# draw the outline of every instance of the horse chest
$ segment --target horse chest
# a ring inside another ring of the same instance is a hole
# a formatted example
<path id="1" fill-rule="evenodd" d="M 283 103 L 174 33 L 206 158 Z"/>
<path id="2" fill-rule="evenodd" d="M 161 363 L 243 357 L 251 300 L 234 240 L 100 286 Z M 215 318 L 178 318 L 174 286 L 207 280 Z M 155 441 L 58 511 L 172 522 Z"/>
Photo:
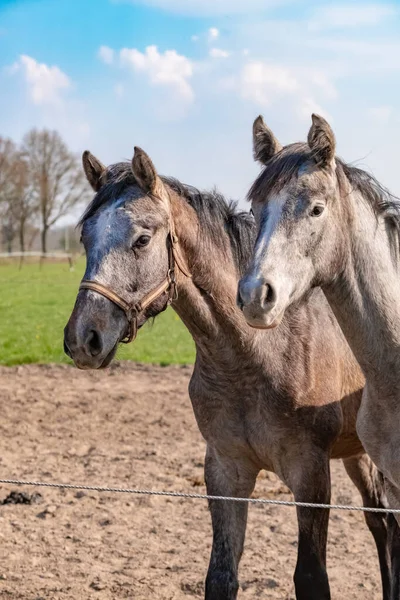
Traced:
<path id="1" fill-rule="evenodd" d="M 189 393 L 199 429 L 205 440 L 224 455 L 233 457 L 246 455 L 261 468 L 274 471 L 282 454 L 293 451 L 293 445 L 302 444 L 305 439 L 318 437 L 319 433 L 324 438 L 334 439 L 340 429 L 341 416 L 338 407 L 333 416 L 330 406 L 315 411 L 315 418 L 305 418 L 304 410 L 300 409 L 299 398 L 288 390 L 280 388 L 276 390 L 264 380 L 249 383 L 244 377 L 237 376 L 230 386 L 223 378 L 208 379 L 194 374 L 189 387 Z M 328 423 L 330 434 L 326 434 Z M 311 411 L 316 407 L 310 406 Z"/>
<path id="2" fill-rule="evenodd" d="M 274 430 L 277 424 L 273 414 L 269 409 L 268 405 L 264 405 L 259 402 L 256 393 L 246 390 L 239 394 L 233 394 L 231 390 L 225 389 L 219 392 L 198 384 L 190 386 L 189 392 L 196 420 L 201 433 L 207 442 L 216 448 L 225 455 L 247 455 L 266 469 L 270 462 L 269 457 L 272 453 L 274 437 Z"/>

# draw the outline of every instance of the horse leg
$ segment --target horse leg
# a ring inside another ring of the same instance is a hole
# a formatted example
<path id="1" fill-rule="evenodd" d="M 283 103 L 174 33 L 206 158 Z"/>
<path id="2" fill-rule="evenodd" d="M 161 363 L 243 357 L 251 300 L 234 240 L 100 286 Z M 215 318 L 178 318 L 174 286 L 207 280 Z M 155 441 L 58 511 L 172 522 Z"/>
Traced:
<path id="1" fill-rule="evenodd" d="M 393 514 L 388 514 L 388 540 L 390 552 L 392 578 L 391 583 L 391 591 L 390 600 L 400 600 L 400 529 L 397 521 Z"/>
<path id="2" fill-rule="evenodd" d="M 388 514 L 388 531 L 391 565 L 392 580 L 391 585 L 391 600 L 400 600 L 400 538 L 399 515 Z M 399 490 L 389 481 L 385 478 L 385 488 L 388 499 L 389 506 L 393 508 L 397 508 L 400 506 L 399 497 Z"/>
<path id="3" fill-rule="evenodd" d="M 367 455 L 361 455 L 363 456 L 344 459 L 343 463 L 348 474 L 352 481 L 359 491 L 362 497 L 364 507 L 379 508 L 387 508 L 387 503 L 385 495 L 383 477 L 371 460 Z M 380 567 L 383 595 L 383 600 L 389 600 L 391 597 L 390 593 L 391 587 L 391 577 L 390 554 L 388 535 L 388 521 L 386 513 L 377 513 L 365 512 L 364 515 L 366 523 L 374 538 L 378 554 Z"/>
<path id="4" fill-rule="evenodd" d="M 217 500 L 209 502 L 213 531 L 213 543 L 210 562 L 206 581 L 205 600 L 236 600 L 238 590 L 238 568 L 243 548 L 247 521 L 248 503 L 233 502 Z M 208 494 L 239 497 L 249 497 L 254 489 L 257 473 L 253 465 L 246 462 L 218 455 L 214 449 L 208 445 L 205 462 L 205 477 Z"/>
<path id="5" fill-rule="evenodd" d="M 298 556 L 294 579 L 297 600 L 330 600 L 331 596 L 326 568 L 326 551 L 329 516 L 329 510 L 298 507 L 297 511 L 299 535 L 298 542 Z M 296 459 L 292 455 L 286 464 L 288 475 L 285 479 L 287 484 L 292 491 L 297 502 L 305 502 L 329 504 L 331 491 L 329 457 L 328 452 L 315 447 L 306 449 L 303 442 L 301 453 L 297 452 Z M 299 454 L 302 458 L 299 463 Z"/>

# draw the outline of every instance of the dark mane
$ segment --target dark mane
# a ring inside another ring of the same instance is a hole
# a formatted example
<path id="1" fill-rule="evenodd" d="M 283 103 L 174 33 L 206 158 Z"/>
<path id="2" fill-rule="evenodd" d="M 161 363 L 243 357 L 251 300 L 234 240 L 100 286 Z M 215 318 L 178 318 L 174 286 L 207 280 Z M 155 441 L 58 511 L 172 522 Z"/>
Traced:
<path id="1" fill-rule="evenodd" d="M 207 191 L 201 191 L 194 187 L 182 183 L 176 178 L 161 176 L 163 183 L 186 201 L 197 213 L 202 231 L 206 234 L 207 239 L 214 245 L 222 250 L 223 233 L 228 234 L 234 260 L 241 274 L 245 269 L 250 258 L 254 246 L 256 231 L 253 217 L 248 212 L 237 211 L 237 201 L 228 201 L 217 190 Z M 92 216 L 105 204 L 112 203 L 123 195 L 129 187 L 137 184 L 131 169 L 131 162 L 122 162 L 110 166 L 107 170 L 107 181 L 101 188 L 87 208 L 80 220 L 78 225 L 82 225 L 86 220 Z"/>
<path id="2" fill-rule="evenodd" d="M 186 201 L 196 211 L 202 230 L 206 232 L 209 240 L 217 247 L 221 247 L 221 233 L 225 231 L 228 235 L 234 259 L 241 273 L 245 270 L 254 246 L 256 230 L 253 217 L 247 212 L 237 210 L 237 201 L 228 201 L 217 190 L 207 191 L 201 191 L 194 187 L 182 183 L 175 178 L 167 177 L 162 177 L 163 182 Z"/>
<path id="3" fill-rule="evenodd" d="M 265 202 L 266 197 L 272 192 L 278 192 L 289 183 L 293 177 L 297 177 L 299 169 L 308 161 L 313 160 L 312 151 L 306 143 L 296 143 L 287 146 L 269 160 L 266 166 L 255 181 L 248 194 L 248 199 L 257 202 Z M 336 158 L 336 172 L 340 183 L 345 179 L 349 182 L 354 191 L 357 191 L 372 208 L 376 216 L 382 216 L 386 219 L 400 231 L 400 200 L 386 188 L 371 174 L 357 167 L 346 163 L 341 158 Z"/>
<path id="4" fill-rule="evenodd" d="M 400 229 L 400 199 L 393 194 L 384 186 L 371 174 L 366 171 L 337 159 L 338 167 L 350 183 L 353 189 L 359 192 L 362 196 L 370 205 L 377 216 L 381 215 L 385 218 L 391 220 L 395 219 Z"/>

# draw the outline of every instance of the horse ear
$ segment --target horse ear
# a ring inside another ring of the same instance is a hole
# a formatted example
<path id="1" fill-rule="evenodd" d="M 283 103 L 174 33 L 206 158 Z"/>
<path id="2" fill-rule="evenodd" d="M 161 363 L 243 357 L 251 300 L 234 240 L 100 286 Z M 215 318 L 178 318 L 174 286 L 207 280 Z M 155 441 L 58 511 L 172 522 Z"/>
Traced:
<path id="1" fill-rule="evenodd" d="M 144 191 L 160 198 L 163 198 L 164 185 L 159 177 L 152 161 L 145 151 L 135 145 L 134 154 L 132 161 L 132 172 L 138 184 Z"/>
<path id="2" fill-rule="evenodd" d="M 326 120 L 322 117 L 312 113 L 312 124 L 308 136 L 308 144 L 311 149 L 315 160 L 319 166 L 324 167 L 333 164 L 336 151 L 336 143 L 335 136 L 332 129 Z"/>
<path id="3" fill-rule="evenodd" d="M 87 150 L 83 152 L 82 159 L 83 168 L 87 179 L 94 191 L 98 192 L 101 187 L 103 183 L 102 178 L 106 171 L 106 167 L 93 155 Z"/>
<path id="4" fill-rule="evenodd" d="M 264 165 L 277 153 L 283 148 L 272 132 L 266 125 L 262 116 L 260 114 L 253 123 L 253 153 L 254 159 Z"/>

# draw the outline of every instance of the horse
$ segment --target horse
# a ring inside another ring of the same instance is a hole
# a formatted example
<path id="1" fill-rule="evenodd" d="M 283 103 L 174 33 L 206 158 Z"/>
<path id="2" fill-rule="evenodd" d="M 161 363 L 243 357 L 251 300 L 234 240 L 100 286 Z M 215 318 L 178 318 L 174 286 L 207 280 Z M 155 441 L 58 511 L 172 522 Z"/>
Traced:
<path id="1" fill-rule="evenodd" d="M 381 475 L 367 457 L 354 429 L 364 383 L 363 376 L 321 291 L 315 290 L 303 305 L 288 311 L 279 329 L 266 332 L 251 329 L 236 304 L 237 284 L 247 265 L 254 247 L 256 226 L 250 213 L 241 213 L 217 192 L 202 192 L 175 179 L 159 176 L 148 154 L 136 147 L 132 161 L 106 167 L 87 150 L 82 157 L 85 174 L 95 193 L 81 220 L 82 242 L 86 252 L 86 270 L 64 336 L 64 349 L 80 369 L 106 368 L 115 355 L 119 343 L 132 341 L 143 324 L 171 305 L 194 338 L 196 355 L 189 393 L 198 427 L 206 442 L 205 478 L 208 495 L 250 498 L 261 469 L 275 472 L 293 493 L 296 501 L 330 503 L 330 458 L 342 458 L 347 472 L 360 492 L 365 506 L 386 507 Z M 236 600 L 239 588 L 238 571 L 246 530 L 248 503 L 210 500 L 213 542 L 205 586 L 205 600 Z M 331 594 L 325 565 L 329 510 L 298 507 L 298 555 L 294 579 L 297 600 L 328 600 Z M 385 514 L 364 514 L 375 541 L 379 557 L 384 599 L 389 599 L 390 571 Z"/>
<path id="2" fill-rule="evenodd" d="M 296 143 L 282 147 L 260 115 L 253 124 L 254 157 L 265 167 L 248 192 L 258 227 L 258 236 L 252 259 L 239 285 L 238 301 L 249 324 L 254 327 L 269 328 L 277 326 L 283 319 L 286 311 L 309 296 L 310 290 L 321 287 L 367 380 L 356 425 L 363 446 L 384 476 L 389 505 L 394 509 L 400 507 L 400 430 L 399 426 L 400 378 L 400 297 L 399 252 L 400 205 L 398 200 L 370 174 L 336 157 L 336 143 L 333 130 L 325 119 L 313 114 L 307 143 Z M 392 549 L 394 581 L 393 597 L 400 598 L 400 545 L 397 540 Z"/>

